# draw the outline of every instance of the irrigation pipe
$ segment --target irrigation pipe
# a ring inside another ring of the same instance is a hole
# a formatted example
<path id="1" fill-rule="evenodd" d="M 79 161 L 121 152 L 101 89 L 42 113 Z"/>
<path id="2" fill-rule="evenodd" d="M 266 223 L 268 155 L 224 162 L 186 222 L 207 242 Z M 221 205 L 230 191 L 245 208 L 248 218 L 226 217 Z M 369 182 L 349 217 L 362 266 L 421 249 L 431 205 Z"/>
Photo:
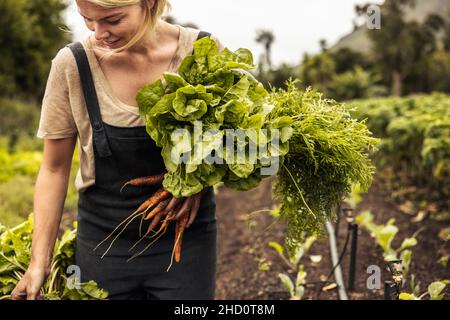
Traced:
<path id="1" fill-rule="evenodd" d="M 336 266 L 334 270 L 334 277 L 337 285 L 338 291 L 338 295 L 340 300 L 348 300 L 348 297 L 345 288 L 342 273 L 341 267 L 339 263 L 339 259 L 337 250 L 335 234 L 335 231 L 331 223 L 327 220 L 326 226 L 329 237 L 330 250 L 331 254 L 332 262 L 332 266 Z"/>

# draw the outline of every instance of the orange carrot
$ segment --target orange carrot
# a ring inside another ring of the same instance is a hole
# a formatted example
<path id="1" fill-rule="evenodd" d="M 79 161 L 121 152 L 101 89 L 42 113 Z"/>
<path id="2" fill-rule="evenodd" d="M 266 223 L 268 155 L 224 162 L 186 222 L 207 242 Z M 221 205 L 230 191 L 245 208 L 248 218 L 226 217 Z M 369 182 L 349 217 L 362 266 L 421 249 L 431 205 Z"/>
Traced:
<path id="1" fill-rule="evenodd" d="M 148 235 L 158 224 L 160 222 L 164 212 L 159 212 L 153 219 L 147 230 L 147 231 L 143 237 L 149 236 Z"/>
<path id="2" fill-rule="evenodd" d="M 171 194 L 163 188 L 160 188 L 148 199 L 143 203 L 140 206 L 134 213 L 143 211 L 145 212 L 148 210 L 156 204 L 160 203 L 161 201 L 165 200 L 171 196 Z"/>
<path id="3" fill-rule="evenodd" d="M 158 234 L 163 230 L 167 228 L 171 220 L 169 219 L 175 214 L 175 210 L 171 210 L 167 215 L 167 216 L 162 223 L 160 228 L 153 237 Z"/>
<path id="4" fill-rule="evenodd" d="M 160 233 L 161 231 L 167 227 L 170 220 L 169 218 L 172 217 L 179 208 L 179 204 L 178 206 L 168 212 L 168 213 L 164 210 L 163 210 L 156 214 L 151 223 L 145 235 L 143 236 L 145 237 L 156 227 L 163 217 L 167 214 L 166 220 L 165 218 L 160 228 L 155 234 L 154 236 Z"/>
<path id="5" fill-rule="evenodd" d="M 168 199 L 165 200 L 159 203 L 144 219 L 144 220 L 148 220 L 155 216 L 157 214 L 161 211 L 165 209 L 170 201 L 169 197 Z"/>
<path id="6" fill-rule="evenodd" d="M 176 233 L 175 240 L 176 238 L 175 247 L 175 260 L 178 264 L 179 263 L 181 259 L 181 246 L 185 228 L 187 223 L 189 219 L 189 215 L 185 215 L 179 220 L 177 220 L 178 231 L 178 235 L 176 231 Z"/>
<path id="7" fill-rule="evenodd" d="M 121 193 L 123 189 L 123 188 L 128 185 L 137 186 L 141 186 L 154 185 L 161 184 L 164 179 L 164 172 L 163 174 L 153 175 L 155 176 L 142 177 L 134 179 L 131 180 L 125 183 L 120 190 Z"/>

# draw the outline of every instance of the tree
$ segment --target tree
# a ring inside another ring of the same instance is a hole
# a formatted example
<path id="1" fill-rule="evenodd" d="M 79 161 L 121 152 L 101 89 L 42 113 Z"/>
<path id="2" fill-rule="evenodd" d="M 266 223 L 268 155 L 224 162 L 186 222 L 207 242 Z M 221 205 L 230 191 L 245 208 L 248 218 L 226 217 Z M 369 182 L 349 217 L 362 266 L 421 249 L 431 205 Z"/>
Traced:
<path id="1" fill-rule="evenodd" d="M 270 90 L 270 86 L 278 88 L 282 88 L 286 89 L 285 85 L 287 80 L 291 78 L 296 78 L 296 67 L 283 63 L 282 65 L 276 68 L 264 73 L 260 73 L 255 75 L 260 82 L 264 85 L 266 89 Z"/>
<path id="2" fill-rule="evenodd" d="M 298 73 L 299 73 L 299 77 L 305 86 L 313 86 L 320 91 L 325 92 L 327 85 L 331 80 L 336 73 L 336 66 L 335 62 L 330 53 L 328 51 L 312 56 L 313 57 L 306 56 L 302 64 L 300 65 Z"/>
<path id="3" fill-rule="evenodd" d="M 327 39 L 320 39 L 319 41 L 319 45 L 321 49 L 322 52 L 324 52 L 328 50 L 328 44 L 326 40 Z"/>
<path id="4" fill-rule="evenodd" d="M 443 49 L 447 51 L 450 51 L 450 22 L 449 20 L 445 26 L 445 32 L 443 40 Z"/>
<path id="5" fill-rule="evenodd" d="M 353 70 L 355 66 L 360 66 L 366 69 L 372 66 L 372 64 L 368 57 L 363 54 L 359 52 L 353 51 L 348 48 L 342 48 L 334 52 L 331 52 L 332 57 L 335 62 L 336 66 L 336 73 L 342 73 L 348 71 Z"/>
<path id="6" fill-rule="evenodd" d="M 380 79 L 369 72 L 365 71 L 360 65 L 356 65 L 353 70 L 346 71 L 346 72 L 334 75 L 332 79 L 327 86 L 327 91 L 328 96 L 336 100 L 343 101 L 353 99 L 370 97 L 375 96 L 385 95 L 386 91 L 382 86 L 377 85 L 377 83 Z"/>
<path id="7" fill-rule="evenodd" d="M 450 52 L 438 51 L 427 57 L 423 70 L 425 70 L 424 75 L 427 86 L 423 91 L 428 92 L 433 91 L 450 92 Z"/>
<path id="8" fill-rule="evenodd" d="M 383 20 L 381 29 L 368 30 L 368 35 L 372 42 L 373 46 L 373 55 L 378 66 L 391 88 L 391 94 L 399 96 L 403 93 L 405 80 L 418 79 L 413 75 L 422 72 L 418 70 L 424 58 L 436 50 L 436 38 L 437 30 L 441 28 L 443 24 L 442 19 L 436 15 L 429 16 L 423 24 L 416 21 L 407 21 L 404 17 L 404 9 L 408 6 L 415 6 L 415 0 L 386 0 L 381 9 Z M 363 6 L 357 6 L 356 10 L 359 15 L 366 15 L 368 4 Z M 410 90 L 415 86 L 410 86 Z"/>
<path id="9" fill-rule="evenodd" d="M 257 33 L 255 41 L 263 45 L 265 50 L 265 54 L 264 56 L 266 65 L 270 71 L 271 68 L 272 70 L 271 49 L 273 44 L 275 40 L 275 37 L 271 30 L 258 30 Z"/>
<path id="10" fill-rule="evenodd" d="M 380 29 L 370 30 L 368 34 L 373 44 L 373 51 L 375 58 L 380 65 L 383 73 L 390 76 L 391 90 L 391 94 L 399 96 L 402 92 L 402 82 L 405 72 L 410 66 L 411 61 L 407 61 L 409 56 L 408 51 L 410 47 L 411 39 L 408 31 L 407 24 L 404 19 L 403 8 L 407 5 L 414 6 L 414 0 L 386 0 L 381 11 L 383 19 L 383 24 Z M 359 15 L 365 15 L 369 4 L 362 6 L 356 6 L 356 10 Z"/>
<path id="11" fill-rule="evenodd" d="M 62 14 L 68 5 L 65 0 L 1 0 L 0 5 L 0 12 L 2 12 L 2 19 L 0 19 L 0 44 L 2 49 L 0 63 L 0 85 L 1 95 L 7 97 L 19 97 L 39 101 L 42 97 L 52 59 L 60 48 L 70 41 L 70 34 L 62 29 L 68 29 L 63 20 Z"/>

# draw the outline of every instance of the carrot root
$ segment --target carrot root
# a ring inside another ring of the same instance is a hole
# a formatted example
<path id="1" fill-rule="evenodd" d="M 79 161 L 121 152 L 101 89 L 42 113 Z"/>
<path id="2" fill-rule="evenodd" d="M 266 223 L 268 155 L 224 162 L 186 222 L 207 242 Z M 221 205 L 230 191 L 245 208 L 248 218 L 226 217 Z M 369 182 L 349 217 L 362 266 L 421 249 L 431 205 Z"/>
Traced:
<path id="1" fill-rule="evenodd" d="M 121 222 L 112 232 L 93 249 L 93 251 L 97 250 L 99 246 L 100 246 L 105 242 L 111 237 L 112 237 L 115 232 L 119 229 L 119 227 L 125 223 L 130 219 L 132 219 L 133 220 L 138 214 L 135 212 Z"/>
<path id="2" fill-rule="evenodd" d="M 117 234 L 117 236 L 113 239 L 111 243 L 107 249 L 101 257 L 103 259 L 105 255 L 109 252 L 112 247 L 114 243 L 117 239 L 126 229 L 131 222 L 138 217 L 140 216 L 138 215 L 134 217 L 125 225 L 125 226 L 121 231 L 121 232 Z"/>
<path id="3" fill-rule="evenodd" d="M 164 232 L 163 232 L 154 240 L 141 251 L 138 253 L 134 255 L 129 259 L 126 261 L 128 262 L 132 260 L 142 254 L 152 245 L 167 231 L 165 229 Z"/>

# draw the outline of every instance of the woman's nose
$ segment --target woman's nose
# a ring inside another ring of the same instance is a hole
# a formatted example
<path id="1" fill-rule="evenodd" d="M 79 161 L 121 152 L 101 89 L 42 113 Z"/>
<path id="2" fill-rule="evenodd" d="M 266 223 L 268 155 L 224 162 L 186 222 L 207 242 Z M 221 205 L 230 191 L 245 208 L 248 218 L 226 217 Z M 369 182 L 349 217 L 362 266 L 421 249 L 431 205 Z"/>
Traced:
<path id="1" fill-rule="evenodd" d="M 95 36 L 96 40 L 101 41 L 99 40 L 107 39 L 109 36 L 109 32 L 104 28 L 98 24 L 95 24 L 94 29 Z"/>

